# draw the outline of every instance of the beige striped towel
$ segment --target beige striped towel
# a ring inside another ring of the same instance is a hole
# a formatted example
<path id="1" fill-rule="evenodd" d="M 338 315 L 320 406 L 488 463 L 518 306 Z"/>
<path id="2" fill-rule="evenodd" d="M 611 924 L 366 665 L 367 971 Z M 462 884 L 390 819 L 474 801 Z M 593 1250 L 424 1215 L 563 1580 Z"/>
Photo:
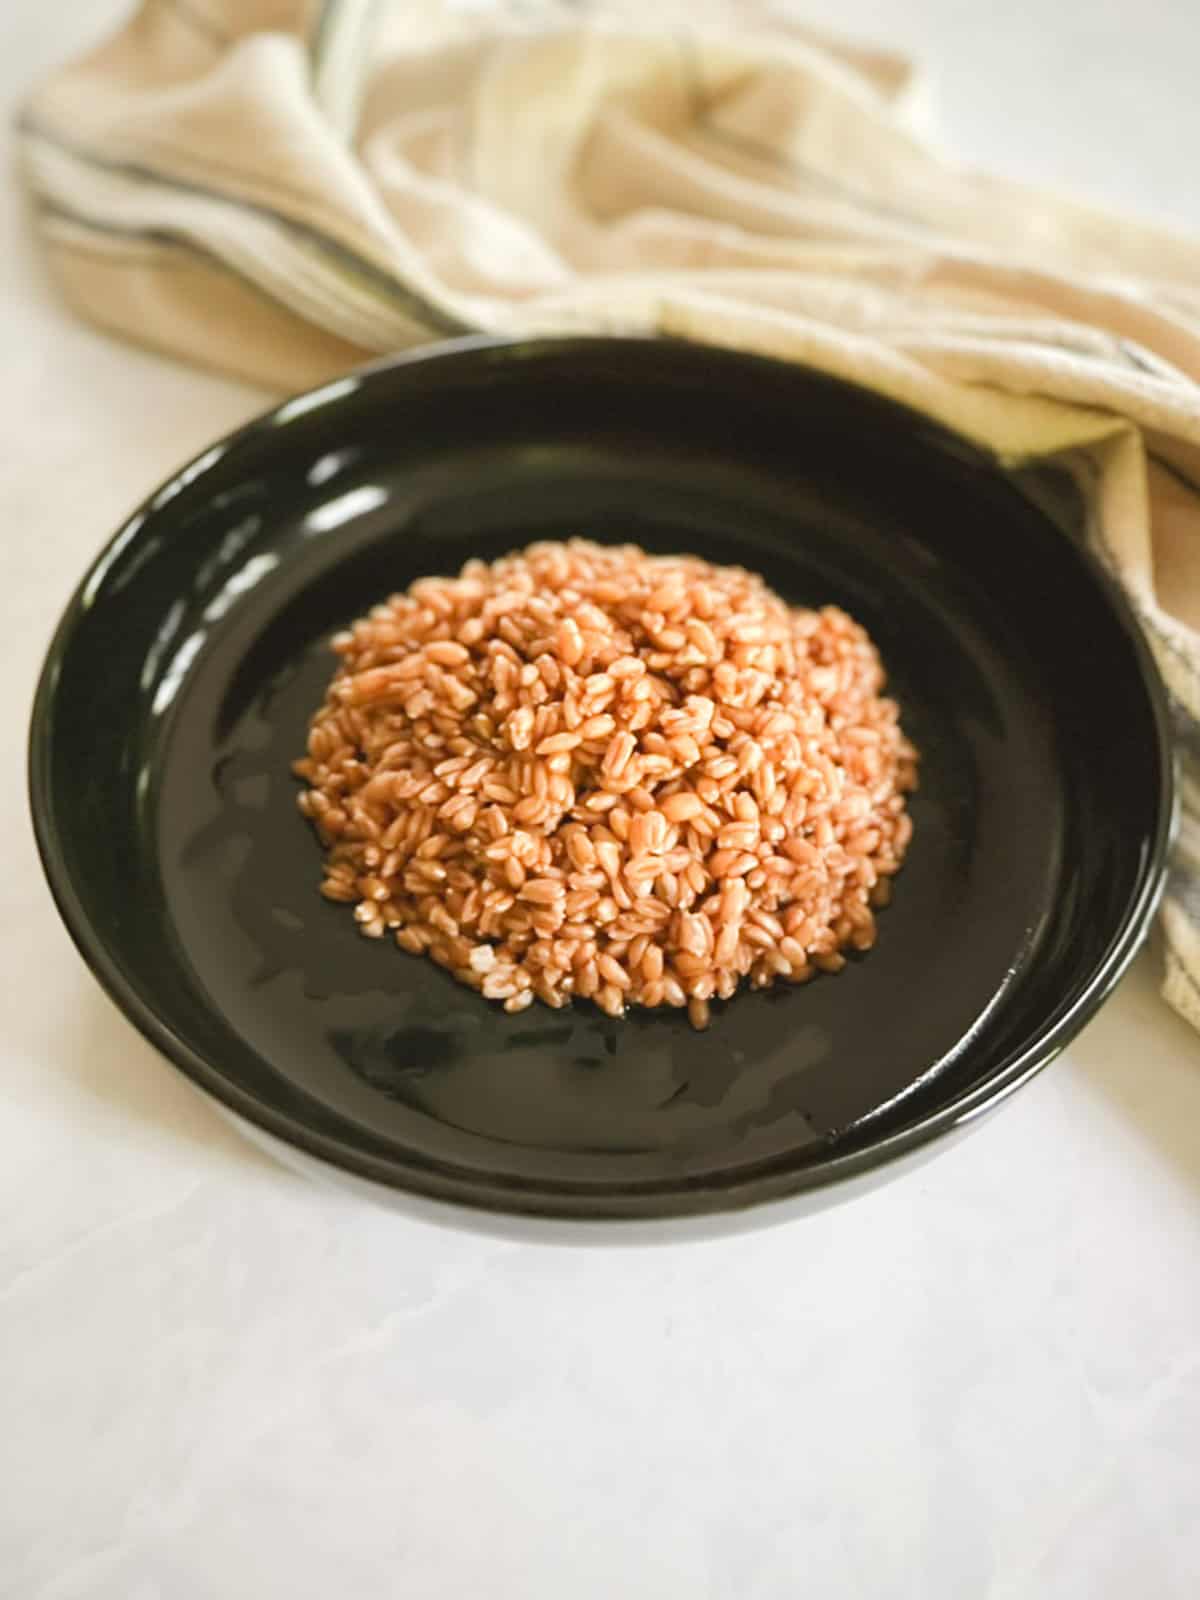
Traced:
<path id="1" fill-rule="evenodd" d="M 561 0 L 146 0 L 123 30 L 34 92 L 20 121 L 23 159 L 47 256 L 64 293 L 81 312 L 131 338 L 289 390 L 323 379 L 367 356 L 462 332 L 662 331 L 800 361 L 869 386 L 946 422 L 1013 463 L 1058 459 L 1087 482 L 1093 542 L 1128 591 L 1156 653 L 1178 720 L 1184 814 L 1164 910 L 1167 1000 L 1200 1027 L 1200 243 L 947 164 L 914 130 L 915 82 L 905 61 L 828 42 L 756 3 L 568 5 Z"/>

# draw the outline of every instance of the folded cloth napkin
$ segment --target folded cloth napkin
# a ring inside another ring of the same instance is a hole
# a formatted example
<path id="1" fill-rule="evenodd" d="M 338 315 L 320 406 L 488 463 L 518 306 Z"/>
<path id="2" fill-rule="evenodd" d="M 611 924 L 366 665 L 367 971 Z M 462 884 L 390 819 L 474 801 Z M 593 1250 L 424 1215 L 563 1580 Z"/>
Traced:
<path id="1" fill-rule="evenodd" d="M 917 86 L 904 60 L 822 39 L 757 2 L 571 6 L 560 0 L 323 0 L 146 0 L 126 28 L 36 91 L 21 116 L 21 144 L 38 227 L 58 283 L 80 312 L 125 335 L 282 389 L 315 383 L 368 356 L 457 333 L 661 332 L 800 361 L 892 396 L 961 432 L 1011 464 L 1058 461 L 1085 485 L 1091 541 L 1136 606 L 1171 695 L 1178 726 L 1184 812 L 1164 907 L 1167 1000 L 1200 1028 L 1200 242 L 955 167 L 934 153 L 916 132 Z"/>

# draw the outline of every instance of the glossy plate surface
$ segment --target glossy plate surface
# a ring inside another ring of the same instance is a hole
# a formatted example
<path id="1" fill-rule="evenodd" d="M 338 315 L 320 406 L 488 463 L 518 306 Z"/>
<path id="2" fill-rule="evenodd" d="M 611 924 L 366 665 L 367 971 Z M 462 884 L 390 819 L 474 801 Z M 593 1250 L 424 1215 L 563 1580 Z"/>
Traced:
<path id="1" fill-rule="evenodd" d="M 971 1118 L 1041 1066 L 1090 1015 L 1138 947 L 1158 896 L 1171 815 L 1170 764 L 1161 694 L 1126 606 L 1100 571 L 1052 519 L 980 456 L 901 409 L 812 373 L 683 344 L 582 340 L 511 345 L 474 341 L 385 365 L 286 405 L 193 462 L 130 520 L 87 575 L 52 644 L 33 716 L 30 789 L 41 850 L 59 908 L 96 974 L 134 1022 L 201 1086 L 265 1130 L 361 1175 L 444 1199 L 547 1216 L 652 1218 L 744 1206 L 861 1173 Z M 794 603 L 843 605 L 873 633 L 923 764 L 912 848 L 870 955 L 801 989 L 739 996 L 699 1035 L 675 1012 L 609 1020 L 589 1006 L 506 1016 L 427 963 L 358 936 L 347 910 L 319 900 L 319 856 L 288 773 L 332 668 L 329 633 L 411 579 L 541 538 L 581 535 L 746 564 Z"/>

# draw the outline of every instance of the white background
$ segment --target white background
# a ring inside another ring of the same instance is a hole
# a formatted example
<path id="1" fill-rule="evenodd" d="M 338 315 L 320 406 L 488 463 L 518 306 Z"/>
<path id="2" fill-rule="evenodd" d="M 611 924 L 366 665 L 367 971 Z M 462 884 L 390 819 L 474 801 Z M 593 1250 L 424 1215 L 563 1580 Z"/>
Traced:
<path id="1" fill-rule="evenodd" d="M 1156 1001 L 1154 960 L 1146 958 L 1074 1048 L 981 1129 L 916 1174 L 815 1218 L 717 1243 L 619 1250 L 539 1246 L 436 1227 L 289 1174 L 240 1140 L 103 1000 L 56 921 L 33 858 L 23 792 L 23 730 L 40 651 L 76 576 L 124 511 L 170 469 L 263 403 L 253 392 L 120 346 L 68 319 L 41 278 L 14 188 L 0 191 L 0 822 L 10 858 L 0 889 L 0 1593 L 12 1600 L 319 1600 L 610 1600 L 842 1599 L 1188 1600 L 1200 1590 L 1200 1060 L 1196 1039 Z M 939 83 L 940 123 L 953 150 L 995 168 L 1200 228 L 1200 9 L 1181 0 L 1012 0 L 1002 8 L 951 0 L 809 0 L 807 16 L 917 52 Z M 25 85 L 126 10 L 114 0 L 1 0 L 0 101 L 7 112 Z"/>

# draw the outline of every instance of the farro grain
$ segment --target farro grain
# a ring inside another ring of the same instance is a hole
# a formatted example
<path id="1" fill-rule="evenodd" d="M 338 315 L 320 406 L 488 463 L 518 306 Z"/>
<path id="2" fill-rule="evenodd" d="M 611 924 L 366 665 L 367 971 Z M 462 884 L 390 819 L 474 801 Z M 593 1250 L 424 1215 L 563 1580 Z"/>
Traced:
<path id="1" fill-rule="evenodd" d="M 322 894 L 351 906 L 361 933 L 431 957 L 510 1012 L 587 996 L 615 1017 L 628 1005 L 686 1007 L 695 1027 L 707 1025 L 711 998 L 729 999 L 740 983 L 800 982 L 845 966 L 844 950 L 868 950 L 912 834 L 904 796 L 915 785 L 916 753 L 902 734 L 876 652 L 861 627 L 839 609 L 793 610 L 745 570 L 579 542 L 538 544 L 495 563 L 469 562 L 456 579 L 424 578 L 333 638 L 341 664 L 309 729 L 299 805 L 328 850 Z"/>

